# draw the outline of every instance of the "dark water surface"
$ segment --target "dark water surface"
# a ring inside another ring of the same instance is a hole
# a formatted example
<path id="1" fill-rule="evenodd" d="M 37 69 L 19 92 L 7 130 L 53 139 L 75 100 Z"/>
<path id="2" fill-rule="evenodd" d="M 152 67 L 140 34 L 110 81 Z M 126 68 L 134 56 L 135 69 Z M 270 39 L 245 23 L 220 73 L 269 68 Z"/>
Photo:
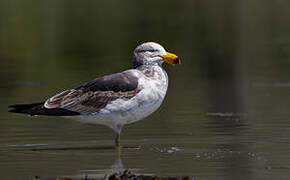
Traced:
<path id="1" fill-rule="evenodd" d="M 31 179 L 37 175 L 45 178 L 52 177 L 78 176 L 82 177 L 86 174 L 93 176 L 99 176 L 123 169 L 129 169 L 135 173 L 165 176 L 190 175 L 200 180 L 219 179 L 290 179 L 290 40 L 289 1 L 230 0 L 214 1 L 195 0 L 191 1 L 117 1 L 15 1 L 0 1 L 0 179 Z M 114 133 L 107 127 L 84 124 L 67 119 L 51 117 L 33 117 L 7 113 L 7 106 L 11 104 L 37 102 L 42 101 L 58 92 L 105 74 L 115 73 L 131 67 L 133 49 L 143 41 L 156 41 L 181 57 L 183 65 L 173 67 L 165 64 L 170 82 L 167 97 L 159 110 L 144 120 L 125 127 L 120 141 L 126 147 L 119 157 L 113 147 Z"/>

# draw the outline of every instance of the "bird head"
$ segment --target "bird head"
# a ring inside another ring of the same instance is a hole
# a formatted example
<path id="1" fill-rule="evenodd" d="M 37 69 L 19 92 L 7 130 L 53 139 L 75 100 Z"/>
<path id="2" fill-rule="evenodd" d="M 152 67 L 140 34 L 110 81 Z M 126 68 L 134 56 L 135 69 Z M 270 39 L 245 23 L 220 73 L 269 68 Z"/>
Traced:
<path id="1" fill-rule="evenodd" d="M 166 52 L 166 51 L 160 44 L 153 42 L 146 42 L 136 47 L 136 48 L 134 51 L 134 58 L 133 56 L 134 62 L 134 68 L 135 68 L 141 65 L 152 65 L 156 64 L 161 66 L 163 62 L 165 62 L 171 64 L 181 64 L 181 62 L 178 56 L 172 53 Z"/>

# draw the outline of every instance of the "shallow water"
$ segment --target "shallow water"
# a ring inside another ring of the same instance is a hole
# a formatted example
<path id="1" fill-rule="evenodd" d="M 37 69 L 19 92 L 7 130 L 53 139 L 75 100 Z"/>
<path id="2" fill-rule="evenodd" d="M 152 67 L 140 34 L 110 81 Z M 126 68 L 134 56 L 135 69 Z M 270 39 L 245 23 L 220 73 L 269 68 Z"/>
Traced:
<path id="1" fill-rule="evenodd" d="M 290 46 L 289 3 L 284 1 L 265 2 L 261 5 L 258 1 L 231 1 L 211 2 L 195 0 L 197 1 L 168 1 L 165 8 L 158 8 L 164 4 L 151 1 L 142 2 L 142 6 L 132 1 L 117 2 L 113 4 L 108 1 L 101 3 L 91 1 L 73 2 L 69 4 L 50 1 L 43 4 L 18 1 L 1 2 L 0 10 L 2 14 L 0 21 L 3 25 L 0 30 L 0 175 L 1 179 L 31 179 L 36 175 L 44 178 L 55 177 L 69 177 L 100 176 L 127 168 L 135 173 L 165 176 L 190 175 L 200 180 L 217 179 L 290 179 L 290 110 L 289 68 Z M 39 102 L 58 92 L 105 74 L 115 73 L 131 67 L 132 51 L 138 43 L 149 40 L 157 41 L 181 57 L 182 65 L 173 67 L 168 65 L 164 66 L 168 73 L 170 83 L 167 96 L 159 110 L 149 117 L 139 122 L 125 127 L 121 137 L 121 144 L 125 147 L 119 155 L 113 147 L 114 141 L 113 131 L 106 127 L 86 124 L 67 119 L 52 117 L 33 117 L 8 113 L 7 106 L 13 104 Z M 105 9 L 110 9 L 113 13 L 107 13 Z"/>

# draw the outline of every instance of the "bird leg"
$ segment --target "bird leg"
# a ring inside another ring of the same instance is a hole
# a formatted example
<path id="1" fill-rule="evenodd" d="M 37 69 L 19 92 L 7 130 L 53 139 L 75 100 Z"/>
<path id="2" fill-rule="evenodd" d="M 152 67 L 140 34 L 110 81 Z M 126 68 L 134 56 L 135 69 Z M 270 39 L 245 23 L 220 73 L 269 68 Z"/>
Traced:
<path id="1" fill-rule="evenodd" d="M 118 133 L 116 133 L 115 143 L 116 149 L 120 150 L 120 146 L 121 148 L 120 143 L 120 134 Z"/>

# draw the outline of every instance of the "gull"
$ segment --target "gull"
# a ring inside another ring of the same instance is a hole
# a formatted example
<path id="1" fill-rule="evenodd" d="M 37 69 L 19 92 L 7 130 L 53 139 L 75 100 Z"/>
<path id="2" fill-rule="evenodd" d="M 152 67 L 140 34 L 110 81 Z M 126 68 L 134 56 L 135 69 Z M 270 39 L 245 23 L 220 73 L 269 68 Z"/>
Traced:
<path id="1" fill-rule="evenodd" d="M 167 52 L 160 44 L 153 42 L 145 42 L 135 48 L 133 55 L 133 68 L 122 72 L 100 77 L 83 84 L 78 87 L 66 90 L 55 95 L 43 102 L 30 104 L 21 104 L 9 106 L 10 112 L 27 114 L 32 116 L 39 115 L 68 117 L 84 123 L 98 124 L 107 126 L 114 130 L 116 134 L 115 143 L 116 148 L 120 148 L 120 135 L 124 125 L 133 123 L 142 119 L 148 116 L 158 109 L 165 97 L 168 86 L 168 77 L 166 72 L 162 66 L 163 62 L 171 64 L 181 64 L 179 57 L 172 53 Z"/>

